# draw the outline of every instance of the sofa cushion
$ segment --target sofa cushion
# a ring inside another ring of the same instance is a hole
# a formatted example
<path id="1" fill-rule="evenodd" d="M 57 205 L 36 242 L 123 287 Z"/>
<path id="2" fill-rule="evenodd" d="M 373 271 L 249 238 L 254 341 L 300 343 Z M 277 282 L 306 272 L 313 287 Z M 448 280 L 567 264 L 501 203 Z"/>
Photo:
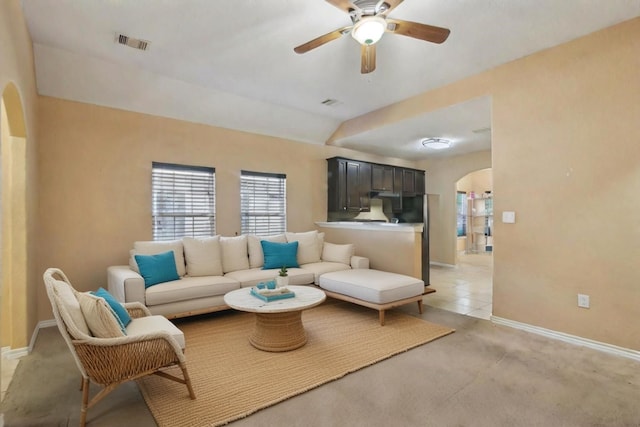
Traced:
<path id="1" fill-rule="evenodd" d="M 237 280 L 243 288 L 257 285 L 260 282 L 274 280 L 278 275 L 278 269 L 271 269 L 265 270 L 261 268 L 253 268 L 255 269 L 242 270 L 228 273 L 224 276 Z M 314 279 L 313 273 L 300 268 L 288 268 L 289 285 L 303 285 L 312 284 Z"/>
<path id="2" fill-rule="evenodd" d="M 126 331 L 127 336 L 143 336 L 151 333 L 166 332 L 176 340 L 183 350 L 185 347 L 185 340 L 183 332 L 174 325 L 173 323 L 163 316 L 159 315 L 154 315 L 133 319 L 131 323 L 127 326 Z"/>
<path id="3" fill-rule="evenodd" d="M 264 263 L 264 259 L 263 250 L 261 245 L 261 241 L 264 240 L 272 242 L 287 243 L 285 234 L 277 234 L 279 235 L 265 236 L 247 235 L 248 244 L 249 266 L 251 268 L 262 267 Z"/>
<path id="4" fill-rule="evenodd" d="M 245 234 L 240 236 L 230 237 L 220 237 L 220 241 L 222 250 L 222 263 L 223 273 L 225 273 L 240 270 L 244 270 L 249 268 L 247 237 Z"/>
<path id="5" fill-rule="evenodd" d="M 172 241 L 138 241 L 134 242 L 133 250 L 131 251 L 130 266 L 133 270 L 139 273 L 140 272 L 134 257 L 135 254 L 146 255 L 152 255 L 174 250 L 175 264 L 179 276 L 184 276 L 186 272 L 182 240 L 174 240 Z"/>
<path id="6" fill-rule="evenodd" d="M 184 237 L 183 242 L 186 264 L 186 271 L 188 275 L 192 277 L 207 276 L 223 276 L 220 236 L 212 236 L 214 237 L 200 238 Z"/>
<path id="7" fill-rule="evenodd" d="M 383 304 L 420 295 L 424 292 L 424 282 L 419 279 L 400 274 L 368 269 L 349 269 L 351 270 L 338 271 L 320 275 L 319 284 L 322 289 L 370 302 L 379 304 Z"/>
<path id="8" fill-rule="evenodd" d="M 104 298 L 98 297 L 87 292 L 88 293 L 78 293 L 78 300 L 83 314 L 87 324 L 93 336 L 100 338 L 114 338 L 124 336 L 125 328 L 119 320 L 117 315 L 113 311 L 107 303 Z"/>
<path id="9" fill-rule="evenodd" d="M 322 261 L 342 263 L 348 266 L 350 265 L 352 255 L 354 254 L 354 250 L 355 248 L 353 244 L 336 244 L 325 242 L 323 246 L 322 253 Z"/>
<path id="10" fill-rule="evenodd" d="M 161 283 L 180 279 L 175 264 L 174 250 L 154 255 L 134 255 L 135 259 L 140 271 L 140 275 L 144 278 L 145 288 Z"/>
<path id="11" fill-rule="evenodd" d="M 321 261 L 323 262 L 305 264 L 300 267 L 314 274 L 314 283 L 319 285 L 319 277 L 323 274 L 336 271 L 348 270 L 352 268 L 348 265 L 340 262 L 335 262 Z"/>
<path id="12" fill-rule="evenodd" d="M 222 295 L 232 290 L 240 288 L 239 282 L 230 277 L 220 276 L 204 276 L 202 277 L 185 277 L 179 280 L 159 284 L 146 289 L 145 294 L 145 301 L 147 306 L 151 306 L 161 304 L 213 296 Z"/>
<path id="13" fill-rule="evenodd" d="M 92 294 L 98 297 L 104 298 L 107 303 L 116 315 L 124 328 L 132 321 L 131 317 L 125 307 L 119 302 L 108 291 L 101 287 L 95 292 Z"/>
<path id="14" fill-rule="evenodd" d="M 261 243 L 264 255 L 264 262 L 263 269 L 272 269 L 284 267 L 291 268 L 299 266 L 297 259 L 298 242 L 285 243 L 271 242 L 264 240 Z"/>
<path id="15" fill-rule="evenodd" d="M 298 247 L 297 260 L 300 265 L 317 262 L 321 261 L 321 256 L 324 236 L 324 232 L 319 234 L 315 229 L 314 231 L 299 233 L 293 233 L 289 232 L 285 233 L 288 242 L 298 241 Z"/>

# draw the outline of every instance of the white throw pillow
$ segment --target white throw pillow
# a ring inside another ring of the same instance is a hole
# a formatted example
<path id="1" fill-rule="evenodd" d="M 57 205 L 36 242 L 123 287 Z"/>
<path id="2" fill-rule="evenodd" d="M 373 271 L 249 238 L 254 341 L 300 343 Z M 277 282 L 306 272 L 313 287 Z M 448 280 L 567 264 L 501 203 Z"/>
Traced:
<path id="1" fill-rule="evenodd" d="M 100 338 L 112 338 L 124 336 L 122 324 L 118 320 L 117 316 L 108 304 L 103 298 L 97 297 L 87 292 L 78 294 L 78 300 L 85 319 L 93 336 Z"/>
<path id="2" fill-rule="evenodd" d="M 264 266 L 264 254 L 262 249 L 261 240 L 280 243 L 287 243 L 287 240 L 285 234 L 280 234 L 276 235 L 262 237 L 254 235 L 248 235 L 248 246 L 249 262 L 250 268 L 258 268 Z"/>
<path id="3" fill-rule="evenodd" d="M 55 280 L 53 287 L 54 292 L 59 311 L 65 310 L 78 330 L 84 334 L 90 335 L 90 331 L 83 314 L 78 300 L 71 286 L 65 282 L 60 280 Z M 81 339 L 80 335 L 75 337 L 72 333 L 73 338 L 77 339 Z"/>
<path id="4" fill-rule="evenodd" d="M 182 240 L 174 240 L 172 241 L 138 241 L 134 242 L 134 247 L 132 251 L 130 251 L 130 266 L 134 271 L 139 272 L 135 259 L 135 255 L 154 255 L 173 250 L 175 259 L 177 272 L 180 277 L 184 276 L 186 273 L 183 245 Z"/>
<path id="5" fill-rule="evenodd" d="M 354 244 L 336 244 L 325 242 L 323 246 L 322 256 L 322 260 L 328 262 L 336 262 L 345 264 L 349 266 L 351 262 L 351 258 L 354 253 Z"/>
<path id="6" fill-rule="evenodd" d="M 322 232 L 322 240 L 315 229 L 314 231 L 299 233 L 286 232 L 287 243 L 288 242 L 298 241 L 298 245 L 297 260 L 300 265 L 318 262 L 321 260 L 322 246 L 324 235 Z"/>
<path id="7" fill-rule="evenodd" d="M 244 270 L 249 269 L 249 265 L 247 239 L 247 235 L 240 235 L 242 236 L 230 237 L 220 237 L 220 241 L 222 250 L 222 264 L 223 272 L 226 273 L 239 270 Z"/>
<path id="8" fill-rule="evenodd" d="M 212 236 L 214 237 L 200 238 L 184 237 L 183 242 L 186 264 L 186 271 L 188 275 L 192 277 L 205 276 L 222 276 L 223 272 L 222 267 L 222 261 L 220 240 L 220 236 Z"/>

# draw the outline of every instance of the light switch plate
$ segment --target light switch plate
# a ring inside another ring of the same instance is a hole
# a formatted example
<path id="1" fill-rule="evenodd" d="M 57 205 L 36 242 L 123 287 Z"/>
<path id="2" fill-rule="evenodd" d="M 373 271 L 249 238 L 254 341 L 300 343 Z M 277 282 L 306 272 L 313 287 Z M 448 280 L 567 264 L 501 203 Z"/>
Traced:
<path id="1" fill-rule="evenodd" d="M 502 222 L 505 223 L 515 223 L 515 212 L 511 211 L 504 211 L 502 214 Z"/>

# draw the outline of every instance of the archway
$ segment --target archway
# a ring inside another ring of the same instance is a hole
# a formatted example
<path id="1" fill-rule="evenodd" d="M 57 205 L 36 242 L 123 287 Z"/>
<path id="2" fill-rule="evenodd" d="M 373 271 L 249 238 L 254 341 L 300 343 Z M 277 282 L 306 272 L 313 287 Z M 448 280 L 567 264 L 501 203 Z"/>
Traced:
<path id="1" fill-rule="evenodd" d="M 3 90 L 0 106 L 0 230 L 0 294 L 1 298 L 0 341 L 2 348 L 11 350 L 24 349 L 28 343 L 27 320 L 27 237 L 26 204 L 26 132 L 24 111 L 17 87 L 9 82 Z"/>

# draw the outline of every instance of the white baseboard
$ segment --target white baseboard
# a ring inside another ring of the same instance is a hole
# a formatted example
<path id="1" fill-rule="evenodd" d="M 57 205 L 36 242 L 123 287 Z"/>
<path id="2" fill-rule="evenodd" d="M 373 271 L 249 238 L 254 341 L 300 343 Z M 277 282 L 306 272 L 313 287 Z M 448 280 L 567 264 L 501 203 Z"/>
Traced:
<path id="1" fill-rule="evenodd" d="M 9 347 L 2 347 L 1 352 L 1 357 L 5 359 L 18 359 L 28 354 L 28 348 L 26 347 L 14 349 L 12 349 Z"/>
<path id="2" fill-rule="evenodd" d="M 38 323 L 32 335 L 28 349 L 28 354 L 32 351 L 35 344 L 36 339 L 40 329 L 42 328 L 53 327 L 57 326 L 56 320 L 54 319 L 48 319 L 50 320 L 41 321 Z"/>
<path id="3" fill-rule="evenodd" d="M 625 348 L 609 344 L 596 341 L 581 337 L 551 330 L 495 316 L 491 316 L 491 321 L 494 323 L 522 330 L 547 337 L 576 345 L 584 346 L 589 348 L 635 360 L 640 362 L 640 351 Z"/>
<path id="4" fill-rule="evenodd" d="M 443 263 L 432 261 L 430 261 L 430 265 L 443 267 L 452 268 L 457 268 L 457 266 L 455 265 Z"/>

